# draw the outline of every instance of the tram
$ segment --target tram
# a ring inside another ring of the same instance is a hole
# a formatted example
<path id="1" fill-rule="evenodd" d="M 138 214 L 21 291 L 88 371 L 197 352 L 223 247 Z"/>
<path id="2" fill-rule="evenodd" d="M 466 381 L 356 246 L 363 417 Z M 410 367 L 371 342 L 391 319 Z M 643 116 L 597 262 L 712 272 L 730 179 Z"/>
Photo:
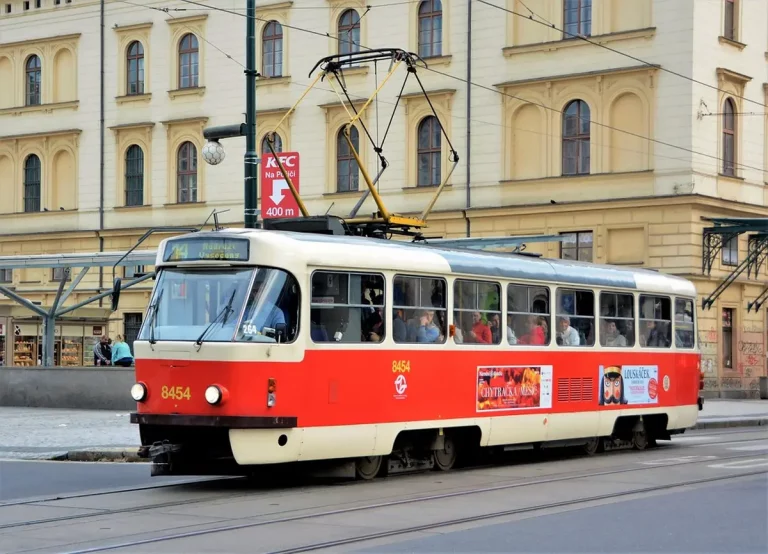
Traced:
<path id="1" fill-rule="evenodd" d="M 641 450 L 681 432 L 697 422 L 700 361 L 696 333 L 696 290 L 689 280 L 648 270 L 356 236 L 263 229 L 216 229 L 165 239 L 158 249 L 154 290 L 135 348 L 136 382 L 130 391 L 138 406 L 130 421 L 139 426 L 143 456 L 153 459 L 152 474 L 249 474 L 267 465 L 334 460 L 351 465 L 359 479 L 410 469 L 450 470 L 462 454 L 479 450 L 572 445 L 592 454 L 620 442 Z"/>

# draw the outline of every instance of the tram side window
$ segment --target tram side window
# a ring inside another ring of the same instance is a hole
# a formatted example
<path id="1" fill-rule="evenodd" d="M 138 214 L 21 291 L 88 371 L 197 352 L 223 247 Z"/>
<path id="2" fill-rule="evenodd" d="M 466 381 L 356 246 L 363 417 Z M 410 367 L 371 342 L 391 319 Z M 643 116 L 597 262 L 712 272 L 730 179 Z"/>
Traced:
<path id="1" fill-rule="evenodd" d="M 600 345 L 606 347 L 634 347 L 635 339 L 634 310 L 634 296 L 630 294 L 622 294 L 606 292 L 602 292 L 600 296 Z"/>
<path id="2" fill-rule="evenodd" d="M 505 332 L 509 345 L 548 345 L 550 341 L 549 323 L 550 315 L 549 289 L 545 287 L 515 285 L 509 284 L 507 288 L 507 323 Z"/>
<path id="3" fill-rule="evenodd" d="M 385 291 L 384 276 L 377 274 L 316 271 L 312 276 L 311 307 L 310 311 L 311 323 L 311 337 L 314 342 L 331 342 L 354 343 L 369 342 L 380 343 L 384 338 L 385 333 L 384 314 L 385 303 L 384 296 Z"/>
<path id="4" fill-rule="evenodd" d="M 464 343 L 473 344 L 500 344 L 502 335 L 501 316 L 501 288 L 499 284 L 472 280 L 455 280 L 454 285 L 454 318 L 455 330 L 454 341 L 458 344 Z"/>
<path id="5" fill-rule="evenodd" d="M 640 295 L 640 312 L 639 316 L 640 328 L 640 343 L 642 347 L 649 348 L 667 348 L 671 346 L 671 331 L 672 327 L 671 308 L 671 302 L 669 298 L 656 296 L 644 295 Z"/>
<path id="6" fill-rule="evenodd" d="M 557 330 L 556 341 L 559 346 L 594 346 L 595 339 L 594 295 L 592 291 L 559 288 L 557 292 Z"/>
<path id="7" fill-rule="evenodd" d="M 251 288 L 242 321 L 236 336 L 236 341 L 245 342 L 292 342 L 297 338 L 299 327 L 299 316 L 300 296 L 298 283 L 294 276 L 282 270 L 267 268 L 257 268 L 255 272 L 254 282 Z"/>
<path id="8" fill-rule="evenodd" d="M 675 343 L 678 348 L 693 348 L 695 341 L 695 333 L 693 315 L 693 301 L 688 299 L 681 299 L 679 298 L 675 300 Z"/>
<path id="9" fill-rule="evenodd" d="M 394 280 L 393 287 L 393 338 L 396 343 L 444 343 L 446 335 L 446 281 L 442 279 L 396 275 Z"/>

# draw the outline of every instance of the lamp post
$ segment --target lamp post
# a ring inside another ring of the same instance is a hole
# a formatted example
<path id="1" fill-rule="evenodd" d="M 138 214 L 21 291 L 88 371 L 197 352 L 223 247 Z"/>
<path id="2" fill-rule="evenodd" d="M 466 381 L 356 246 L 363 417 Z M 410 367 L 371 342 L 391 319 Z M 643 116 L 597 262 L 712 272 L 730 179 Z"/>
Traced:
<path id="1" fill-rule="evenodd" d="M 217 165 L 225 159 L 225 152 L 223 147 L 220 143 L 220 139 L 242 136 L 246 136 L 246 151 L 244 157 L 244 218 L 245 228 L 256 228 L 258 213 L 257 209 L 258 163 L 258 157 L 256 147 L 256 99 L 255 95 L 256 79 L 259 74 L 256 69 L 255 51 L 256 47 L 255 34 L 255 0 L 247 0 L 246 7 L 246 68 L 244 72 L 246 76 L 246 123 L 206 128 L 203 133 L 204 137 L 207 141 L 203 148 L 201 153 L 205 162 L 212 165 Z"/>

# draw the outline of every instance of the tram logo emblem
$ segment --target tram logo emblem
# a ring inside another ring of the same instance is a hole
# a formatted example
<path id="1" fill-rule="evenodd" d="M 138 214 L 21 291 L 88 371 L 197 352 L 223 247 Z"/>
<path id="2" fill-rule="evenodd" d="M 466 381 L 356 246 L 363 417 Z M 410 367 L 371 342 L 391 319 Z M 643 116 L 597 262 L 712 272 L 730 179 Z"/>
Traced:
<path id="1" fill-rule="evenodd" d="M 406 379 L 404 375 L 400 374 L 396 378 L 394 382 L 396 394 L 394 396 L 395 399 L 405 399 L 406 397 L 405 391 L 406 391 L 408 385 Z"/>

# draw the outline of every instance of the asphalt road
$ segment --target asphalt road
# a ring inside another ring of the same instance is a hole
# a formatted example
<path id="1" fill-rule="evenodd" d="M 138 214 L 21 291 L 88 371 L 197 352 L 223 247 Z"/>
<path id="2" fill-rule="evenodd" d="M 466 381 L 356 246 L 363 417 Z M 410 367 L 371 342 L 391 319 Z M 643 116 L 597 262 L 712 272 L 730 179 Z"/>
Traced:
<path id="1" fill-rule="evenodd" d="M 96 491 L 153 486 L 169 483 L 187 481 L 191 478 L 183 477 L 150 477 L 149 465 L 144 463 L 98 463 L 76 462 L 24 461 L 0 461 L 0 503 L 33 497 L 44 497 L 87 493 Z"/>
<path id="2" fill-rule="evenodd" d="M 155 484 L 145 465 L 62 462 L 5 462 L 0 465 L 0 490 L 14 486 L 7 495 L 41 496 L 57 491 L 79 491 L 83 496 L 0 505 L 0 552 L 101 552 L 179 552 L 244 553 L 292 551 L 363 552 L 727 552 L 768 552 L 768 430 L 755 428 L 692 433 L 652 450 L 607 453 L 595 456 L 555 456 L 537 462 L 521 461 L 446 473 L 435 472 L 387 478 L 368 483 L 330 484 L 326 482 L 262 486 L 231 480 L 91 495 L 86 491 L 108 485 Z"/>
<path id="3" fill-rule="evenodd" d="M 707 486 L 688 491 L 671 492 L 663 495 L 589 508 L 478 527 L 470 530 L 456 531 L 416 540 L 405 541 L 357 551 L 371 553 L 525 552 L 536 553 L 635 553 L 663 552 L 718 553 L 768 553 L 768 482 L 764 475 L 735 482 Z"/>

